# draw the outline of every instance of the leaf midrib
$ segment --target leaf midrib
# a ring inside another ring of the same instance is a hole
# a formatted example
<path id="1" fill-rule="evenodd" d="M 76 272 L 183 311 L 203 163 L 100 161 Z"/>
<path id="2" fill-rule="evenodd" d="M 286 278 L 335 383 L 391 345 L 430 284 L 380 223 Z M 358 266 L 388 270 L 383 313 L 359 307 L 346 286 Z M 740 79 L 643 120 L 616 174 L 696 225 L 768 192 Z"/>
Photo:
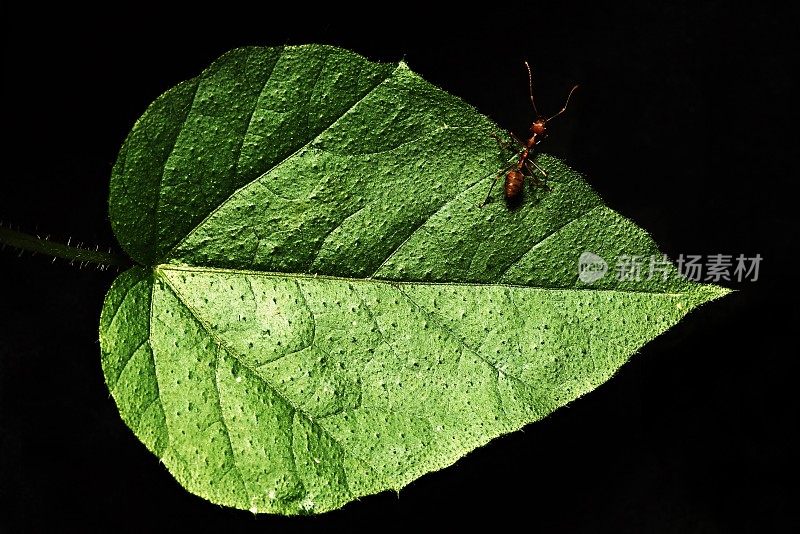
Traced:
<path id="1" fill-rule="evenodd" d="M 379 284 L 395 287 L 401 286 L 462 287 L 493 287 L 519 289 L 550 293 L 560 293 L 589 292 L 605 294 L 646 294 L 670 297 L 680 297 L 692 295 L 692 292 L 671 292 L 625 289 L 594 288 L 589 286 L 585 288 L 576 287 L 572 288 L 554 288 L 504 283 L 458 282 L 440 282 L 388 279 L 372 277 L 358 278 L 306 273 L 292 273 L 226 268 L 169 264 L 159 264 L 153 269 L 156 274 L 160 271 L 173 271 L 227 274 L 276 278 L 323 280 L 346 282 L 350 283 Z"/>

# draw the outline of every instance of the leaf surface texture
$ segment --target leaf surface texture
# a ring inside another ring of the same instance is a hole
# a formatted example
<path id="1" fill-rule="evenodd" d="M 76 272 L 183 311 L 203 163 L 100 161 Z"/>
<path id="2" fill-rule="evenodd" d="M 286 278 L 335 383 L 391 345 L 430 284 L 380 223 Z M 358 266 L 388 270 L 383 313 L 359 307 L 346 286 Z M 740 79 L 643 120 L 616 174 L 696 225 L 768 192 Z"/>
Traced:
<path id="1" fill-rule="evenodd" d="M 404 65 L 375 64 L 341 48 L 310 46 L 234 49 L 197 76 L 159 97 L 135 125 L 121 151 L 112 176 L 110 206 L 112 225 L 121 244 L 140 265 L 120 275 L 108 294 L 101 320 L 102 370 L 124 420 L 185 488 L 216 503 L 254 511 L 289 514 L 325 512 L 367 494 L 402 487 L 425 473 L 448 466 L 474 448 L 543 417 L 606 381 L 633 353 L 701 303 L 723 295 L 727 290 L 685 281 L 670 267 L 666 275 L 621 281 L 611 273 L 589 286 L 578 280 L 577 256 L 587 250 L 607 259 L 622 255 L 661 256 L 648 234 L 604 205 L 581 176 L 554 158 L 541 154 L 536 161 L 549 172 L 551 191 L 529 189 L 522 207 L 511 211 L 500 198 L 479 210 L 490 182 L 512 155 L 491 136 L 505 134 L 466 103 L 427 83 Z"/>

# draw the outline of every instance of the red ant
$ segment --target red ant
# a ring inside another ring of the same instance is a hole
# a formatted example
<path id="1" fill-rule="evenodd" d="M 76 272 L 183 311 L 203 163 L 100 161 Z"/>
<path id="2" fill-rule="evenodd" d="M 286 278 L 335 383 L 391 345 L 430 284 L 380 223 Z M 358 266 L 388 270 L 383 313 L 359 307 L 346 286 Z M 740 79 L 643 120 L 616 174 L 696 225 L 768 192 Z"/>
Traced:
<path id="1" fill-rule="evenodd" d="M 573 86 L 569 93 L 563 108 L 555 114 L 546 119 L 540 115 L 536 106 L 533 94 L 531 69 L 527 61 L 525 61 L 529 79 L 529 91 L 531 104 L 536 115 L 536 119 L 530 126 L 531 137 L 525 142 L 521 141 L 514 133 L 509 132 L 510 137 L 521 147 L 517 160 L 497 173 L 490 187 L 485 200 L 479 207 L 484 207 L 488 203 L 492 189 L 499 178 L 505 173 L 504 190 L 506 201 L 513 202 L 519 199 L 522 192 L 526 176 L 533 180 L 536 185 L 540 185 L 548 189 L 547 183 L 536 176 L 534 169 L 539 171 L 546 180 L 548 174 L 535 163 L 533 149 L 539 142 L 547 136 L 547 123 L 564 112 L 567 108 L 570 98 L 579 85 Z M 500 138 L 493 134 L 500 144 L 507 146 Z M 530 174 L 528 175 L 522 173 L 526 168 Z"/>

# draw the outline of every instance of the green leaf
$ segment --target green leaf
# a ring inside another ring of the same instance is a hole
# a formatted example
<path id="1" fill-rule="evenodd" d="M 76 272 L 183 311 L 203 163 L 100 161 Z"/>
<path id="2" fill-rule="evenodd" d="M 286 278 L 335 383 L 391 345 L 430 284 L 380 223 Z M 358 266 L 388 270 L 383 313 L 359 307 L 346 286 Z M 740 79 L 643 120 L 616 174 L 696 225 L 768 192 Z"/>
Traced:
<path id="1" fill-rule="evenodd" d="M 689 283 L 669 267 L 666 277 L 619 280 L 612 272 L 589 286 L 578 279 L 577 257 L 586 250 L 609 260 L 623 254 L 650 257 L 659 251 L 646 232 L 606 207 L 579 175 L 554 158 L 540 154 L 537 163 L 548 171 L 551 190 L 530 189 L 520 209 L 511 210 L 499 199 L 479 209 L 492 178 L 511 156 L 491 137 L 504 132 L 467 104 L 422 80 L 404 65 L 375 64 L 347 51 L 323 46 L 237 49 L 223 56 L 198 77 L 178 85 L 155 101 L 133 128 L 122 149 L 111 179 L 111 222 L 122 245 L 141 266 L 120 275 L 107 296 L 101 320 L 102 363 L 107 382 L 125 422 L 187 490 L 219 504 L 256 511 L 289 514 L 325 512 L 370 493 L 400 488 L 427 472 L 448 466 L 476 447 L 541 418 L 603 383 L 636 351 L 698 305 L 727 293 L 724 288 Z"/>

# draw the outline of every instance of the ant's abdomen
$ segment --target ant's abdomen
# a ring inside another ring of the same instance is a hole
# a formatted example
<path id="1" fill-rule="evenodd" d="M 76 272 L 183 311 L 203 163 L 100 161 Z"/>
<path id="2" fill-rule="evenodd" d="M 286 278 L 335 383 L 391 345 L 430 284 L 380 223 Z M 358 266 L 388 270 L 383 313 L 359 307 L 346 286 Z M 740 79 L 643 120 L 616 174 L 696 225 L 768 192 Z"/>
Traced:
<path id="1" fill-rule="evenodd" d="M 525 176 L 519 170 L 511 170 L 506 175 L 504 186 L 505 199 L 509 200 L 513 200 L 520 196 L 523 190 Z"/>

